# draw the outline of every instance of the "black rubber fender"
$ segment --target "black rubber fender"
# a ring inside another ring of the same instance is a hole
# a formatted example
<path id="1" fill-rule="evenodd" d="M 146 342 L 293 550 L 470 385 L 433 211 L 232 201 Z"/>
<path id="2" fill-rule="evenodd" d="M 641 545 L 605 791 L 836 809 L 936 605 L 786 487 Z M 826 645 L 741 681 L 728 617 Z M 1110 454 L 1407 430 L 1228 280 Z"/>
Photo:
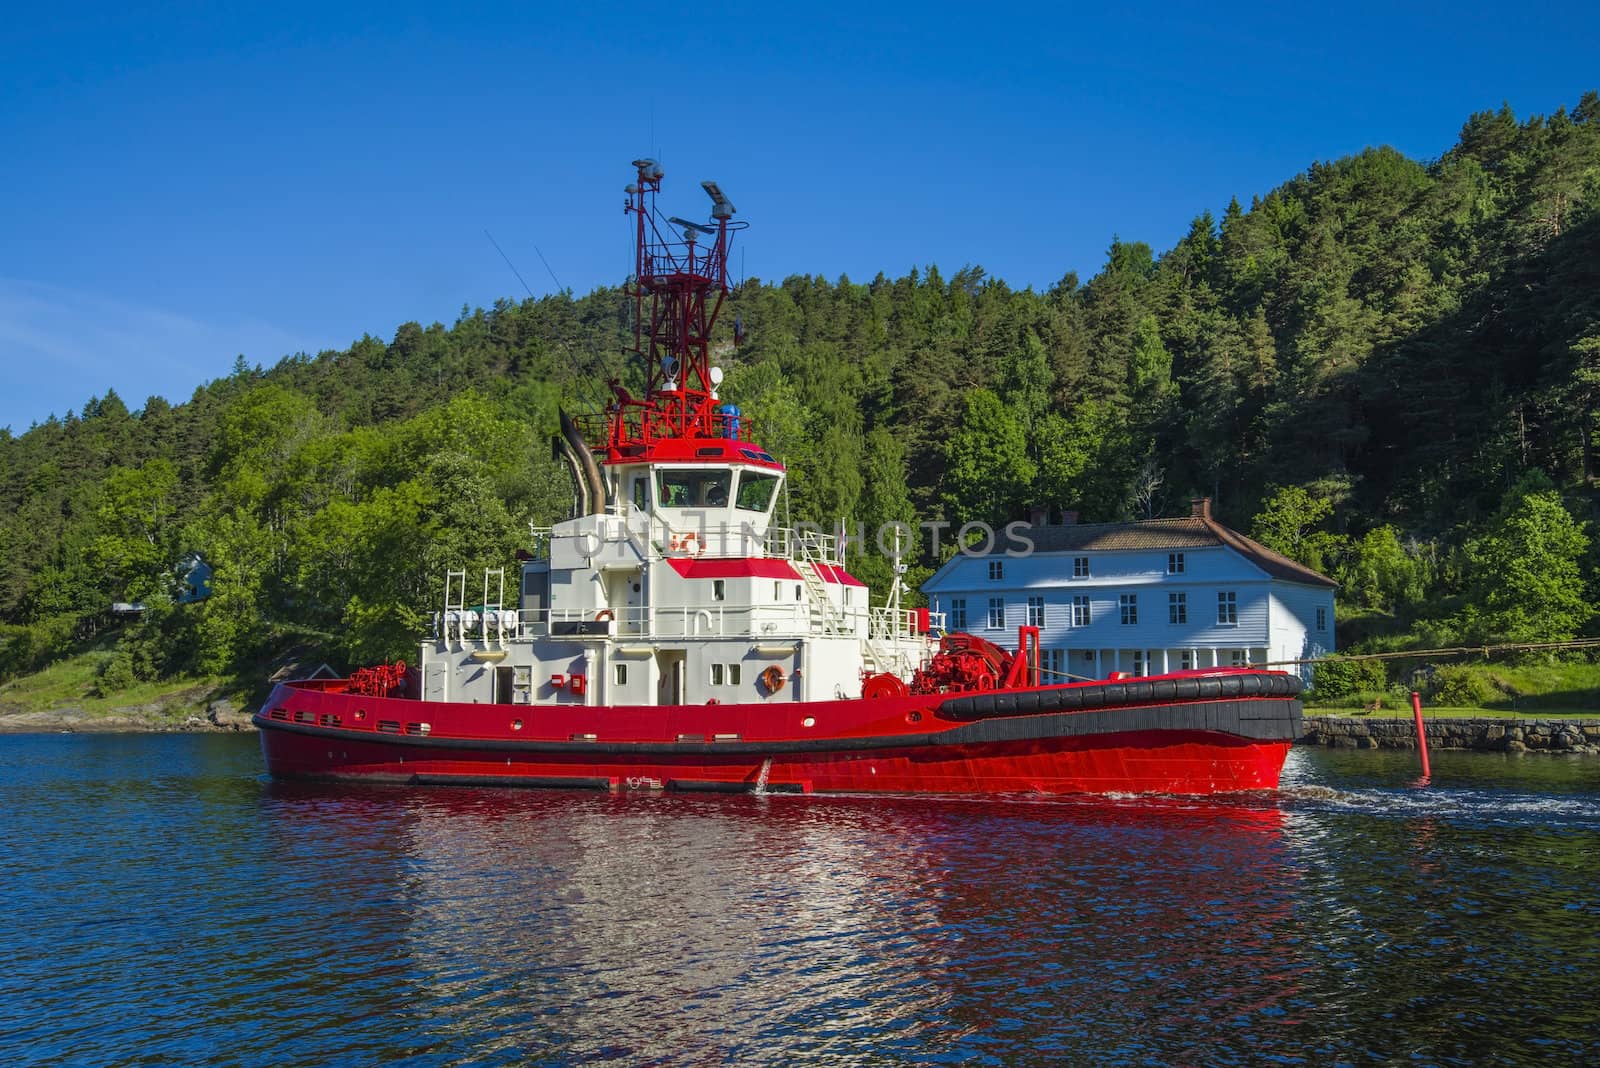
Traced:
<path id="1" fill-rule="evenodd" d="M 1034 690 L 996 691 L 950 698 L 941 703 L 936 714 L 945 719 L 968 720 L 1188 700 L 1218 700 L 1243 697 L 1293 697 L 1300 693 L 1304 683 L 1297 675 L 1248 672 L 1222 675 L 1130 680 Z"/>

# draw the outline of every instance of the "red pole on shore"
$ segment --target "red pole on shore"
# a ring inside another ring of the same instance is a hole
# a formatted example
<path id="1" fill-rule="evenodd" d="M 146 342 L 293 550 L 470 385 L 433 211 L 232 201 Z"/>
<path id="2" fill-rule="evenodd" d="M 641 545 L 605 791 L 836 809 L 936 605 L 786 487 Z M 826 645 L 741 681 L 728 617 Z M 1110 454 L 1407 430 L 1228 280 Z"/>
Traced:
<path id="1" fill-rule="evenodd" d="M 1423 781 L 1426 782 L 1430 777 L 1431 773 L 1420 699 L 1420 694 L 1416 691 L 1412 691 L 1411 696 L 1419 754 L 1420 754 Z"/>

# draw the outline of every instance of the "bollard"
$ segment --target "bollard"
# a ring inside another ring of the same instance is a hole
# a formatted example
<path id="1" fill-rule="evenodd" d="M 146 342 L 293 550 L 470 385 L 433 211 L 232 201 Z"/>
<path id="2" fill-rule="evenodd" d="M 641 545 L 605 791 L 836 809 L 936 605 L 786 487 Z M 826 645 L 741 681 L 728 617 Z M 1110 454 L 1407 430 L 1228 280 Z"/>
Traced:
<path id="1" fill-rule="evenodd" d="M 1430 777 L 1430 766 L 1424 725 L 1420 700 L 1420 694 L 1416 691 L 1411 691 L 1411 700 L 1414 713 L 1415 728 L 1422 769 L 1422 780 L 1424 784 Z"/>

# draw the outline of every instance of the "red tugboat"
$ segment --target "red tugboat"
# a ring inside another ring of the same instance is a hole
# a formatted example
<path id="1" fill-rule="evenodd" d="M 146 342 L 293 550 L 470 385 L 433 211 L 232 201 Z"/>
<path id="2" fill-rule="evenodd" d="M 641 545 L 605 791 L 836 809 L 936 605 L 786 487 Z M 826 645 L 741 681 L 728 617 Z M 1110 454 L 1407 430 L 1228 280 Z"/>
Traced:
<path id="1" fill-rule="evenodd" d="M 643 397 L 617 386 L 605 413 L 581 424 L 562 415 L 562 444 L 577 487 L 576 517 L 535 533 L 535 550 L 522 561 L 510 604 L 503 569 L 485 574 L 481 588 L 462 571 L 447 575 L 444 600 L 417 664 L 365 669 L 344 680 L 309 680 L 279 684 L 254 718 L 273 776 L 370 782 L 777 792 L 1085 793 L 1209 793 L 1274 788 L 1302 717 L 1297 676 L 1238 667 L 1046 686 L 1040 677 L 1037 628 L 1022 627 L 1014 653 L 967 633 L 944 634 L 940 615 L 899 606 L 899 582 L 885 606 L 870 606 L 865 585 L 847 572 L 836 537 L 773 523 L 786 469 L 756 443 L 751 422 L 717 397 L 722 371 L 711 363 L 710 336 L 725 297 L 734 207 L 714 182 L 702 183 L 712 202 L 709 223 L 661 218 L 656 209 L 663 169 L 646 158 L 636 162 L 626 208 L 635 227 L 635 346 L 646 371 Z"/>

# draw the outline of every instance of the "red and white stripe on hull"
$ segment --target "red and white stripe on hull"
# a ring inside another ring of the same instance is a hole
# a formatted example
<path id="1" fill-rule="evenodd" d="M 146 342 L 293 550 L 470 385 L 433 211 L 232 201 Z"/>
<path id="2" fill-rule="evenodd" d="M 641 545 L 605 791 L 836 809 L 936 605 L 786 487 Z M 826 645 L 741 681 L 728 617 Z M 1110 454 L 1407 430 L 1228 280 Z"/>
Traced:
<path id="1" fill-rule="evenodd" d="M 1275 697 L 1133 705 L 955 721 L 939 716 L 946 695 L 741 706 L 611 707 L 447 704 L 365 696 L 284 684 L 256 717 L 268 768 L 277 777 L 383 782 L 691 790 L 934 793 L 1211 793 L 1274 788 L 1300 721 L 1299 701 Z"/>

